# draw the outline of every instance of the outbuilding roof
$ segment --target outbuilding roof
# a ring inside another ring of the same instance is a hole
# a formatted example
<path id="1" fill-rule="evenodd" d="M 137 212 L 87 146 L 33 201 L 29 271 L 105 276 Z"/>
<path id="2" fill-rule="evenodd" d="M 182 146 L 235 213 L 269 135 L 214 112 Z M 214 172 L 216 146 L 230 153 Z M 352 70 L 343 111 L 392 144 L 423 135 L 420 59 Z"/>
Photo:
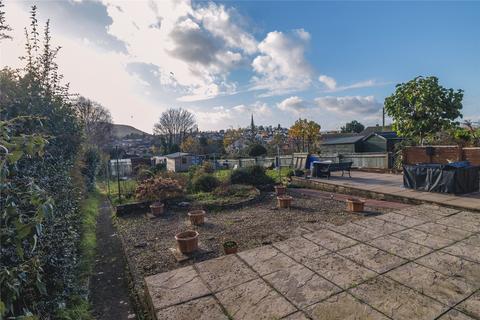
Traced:
<path id="1" fill-rule="evenodd" d="M 352 144 L 356 143 L 364 138 L 364 136 L 362 135 L 358 135 L 356 136 L 343 137 L 333 138 L 327 139 L 322 142 L 323 145 L 327 145 L 346 144 Z"/>
<path id="2" fill-rule="evenodd" d="M 164 156 L 164 157 L 169 158 L 178 158 L 184 156 L 190 155 L 189 153 L 181 152 L 176 152 L 171 154 L 165 155 Z"/>

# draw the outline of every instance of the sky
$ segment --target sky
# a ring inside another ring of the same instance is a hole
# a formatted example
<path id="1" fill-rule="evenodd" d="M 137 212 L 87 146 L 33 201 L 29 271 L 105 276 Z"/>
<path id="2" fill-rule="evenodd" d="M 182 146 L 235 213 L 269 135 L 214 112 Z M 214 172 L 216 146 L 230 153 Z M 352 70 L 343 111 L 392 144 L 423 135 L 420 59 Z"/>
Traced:
<path id="1" fill-rule="evenodd" d="M 0 42 L 0 66 L 21 67 L 23 62 L 18 59 L 24 52 L 24 27 L 29 24 L 28 16 L 31 4 L 37 4 L 40 25 L 50 18 L 54 44 L 61 46 L 57 63 L 73 91 L 100 103 L 110 110 L 115 123 L 128 124 L 147 132 L 152 132 L 153 125 L 165 109 L 181 107 L 194 113 L 200 130 L 216 130 L 247 126 L 253 113 L 256 124 L 290 127 L 298 117 L 317 121 L 325 131 L 338 129 L 348 121 L 356 120 L 368 125 L 381 124 L 383 100 L 394 92 L 396 84 L 408 81 L 417 76 L 437 76 L 444 87 L 464 90 L 464 119 L 480 121 L 480 1 L 401 1 L 180 1 L 50 0 L 46 1 L 5 1 L 6 21 L 12 28 L 13 39 Z"/>

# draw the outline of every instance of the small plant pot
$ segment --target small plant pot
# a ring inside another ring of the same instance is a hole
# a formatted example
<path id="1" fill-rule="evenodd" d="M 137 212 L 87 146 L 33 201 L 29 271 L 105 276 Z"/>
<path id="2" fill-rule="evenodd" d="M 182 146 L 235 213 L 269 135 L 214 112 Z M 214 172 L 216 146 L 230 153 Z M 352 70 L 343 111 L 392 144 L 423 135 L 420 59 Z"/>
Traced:
<path id="1" fill-rule="evenodd" d="M 192 225 L 200 225 L 204 224 L 204 220 L 206 213 L 204 210 L 193 210 L 195 211 L 188 212 L 188 214 L 190 221 Z"/>
<path id="2" fill-rule="evenodd" d="M 224 242 L 223 246 L 225 254 L 233 254 L 237 253 L 238 249 L 238 244 L 234 241 L 230 240 L 225 242 Z"/>
<path id="3" fill-rule="evenodd" d="M 290 208 L 293 198 L 292 196 L 284 195 L 282 196 L 278 196 L 277 199 L 277 204 L 279 208 Z"/>
<path id="4" fill-rule="evenodd" d="M 286 194 L 286 187 L 282 185 L 277 185 L 273 188 L 275 188 L 276 194 L 277 196 L 281 196 Z"/>
<path id="5" fill-rule="evenodd" d="M 165 206 L 163 203 L 159 202 L 156 202 L 150 205 L 150 207 L 151 211 L 154 216 L 160 216 L 164 214 L 164 210 Z"/>
<path id="6" fill-rule="evenodd" d="M 182 253 L 192 253 L 198 250 L 198 241 L 199 233 L 195 231 L 191 230 L 181 232 L 175 235 L 175 240 L 176 238 L 178 250 Z"/>
<path id="7" fill-rule="evenodd" d="M 363 212 L 364 210 L 364 206 L 365 202 L 361 200 L 357 199 L 348 199 L 346 200 L 347 206 L 347 210 L 353 212 Z"/>

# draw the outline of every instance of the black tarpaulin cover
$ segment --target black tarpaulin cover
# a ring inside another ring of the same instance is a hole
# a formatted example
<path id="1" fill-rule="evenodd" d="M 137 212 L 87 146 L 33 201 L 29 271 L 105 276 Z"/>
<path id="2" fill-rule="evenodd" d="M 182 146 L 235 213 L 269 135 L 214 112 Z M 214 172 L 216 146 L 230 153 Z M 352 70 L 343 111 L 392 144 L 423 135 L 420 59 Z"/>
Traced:
<path id="1" fill-rule="evenodd" d="M 429 164 L 403 165 L 403 175 L 404 185 L 406 188 L 434 192 L 461 194 L 474 192 L 479 190 L 479 171 L 480 167 L 472 166 L 465 162 L 461 163 L 455 163 L 443 165 L 439 164 Z"/>

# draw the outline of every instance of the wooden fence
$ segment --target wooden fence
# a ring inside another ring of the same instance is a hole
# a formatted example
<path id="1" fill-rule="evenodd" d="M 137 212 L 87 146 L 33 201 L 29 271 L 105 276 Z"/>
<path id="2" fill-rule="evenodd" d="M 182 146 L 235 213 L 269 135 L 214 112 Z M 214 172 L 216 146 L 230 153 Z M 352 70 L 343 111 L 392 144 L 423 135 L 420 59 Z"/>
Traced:
<path id="1" fill-rule="evenodd" d="M 480 166 L 480 147 L 463 148 L 458 146 L 416 146 L 405 148 L 403 152 L 403 163 L 406 164 L 429 163 L 438 163 L 442 164 L 459 161 L 469 161 L 471 164 Z"/>

